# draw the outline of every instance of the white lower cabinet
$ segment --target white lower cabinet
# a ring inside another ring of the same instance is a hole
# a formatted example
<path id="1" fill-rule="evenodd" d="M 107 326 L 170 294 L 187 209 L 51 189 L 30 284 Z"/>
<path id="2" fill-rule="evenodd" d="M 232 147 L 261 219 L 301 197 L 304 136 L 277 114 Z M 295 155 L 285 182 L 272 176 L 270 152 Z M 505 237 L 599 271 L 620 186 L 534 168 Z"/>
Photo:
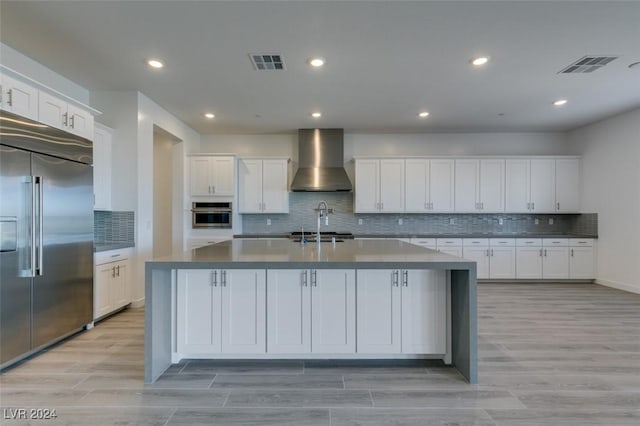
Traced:
<path id="1" fill-rule="evenodd" d="M 268 288 L 267 313 L 267 352 L 273 353 L 355 353 L 355 326 L 356 322 L 355 309 L 356 303 L 355 270 L 314 270 L 298 269 L 296 270 L 268 270 L 267 275 Z"/>
<path id="2" fill-rule="evenodd" d="M 393 353 L 418 354 L 446 354 L 447 313 L 446 278 L 445 271 L 429 270 L 357 270 L 357 352 L 374 354 Z"/>
<path id="3" fill-rule="evenodd" d="M 177 349 L 178 353 L 197 354 L 212 354 L 216 353 L 249 354 L 265 353 L 266 349 L 266 275 L 265 270 L 177 270 Z"/>
<path id="4" fill-rule="evenodd" d="M 569 278 L 574 279 L 590 279 L 595 278 L 595 241 L 592 239 L 578 239 L 574 238 L 569 240 Z"/>
<path id="5" fill-rule="evenodd" d="M 569 248 L 565 246 L 566 247 L 553 247 L 543 248 L 543 260 L 542 279 L 569 279 Z"/>
<path id="6" fill-rule="evenodd" d="M 95 258 L 94 299 L 94 319 L 99 319 L 113 312 L 122 308 L 131 302 L 129 271 L 130 260 L 129 262 L 130 251 L 125 249 L 96 253 Z"/>
<path id="7" fill-rule="evenodd" d="M 514 279 L 516 276 L 516 251 L 515 247 L 504 247 L 500 246 L 494 247 L 492 244 L 490 248 L 489 265 L 489 279 Z"/>

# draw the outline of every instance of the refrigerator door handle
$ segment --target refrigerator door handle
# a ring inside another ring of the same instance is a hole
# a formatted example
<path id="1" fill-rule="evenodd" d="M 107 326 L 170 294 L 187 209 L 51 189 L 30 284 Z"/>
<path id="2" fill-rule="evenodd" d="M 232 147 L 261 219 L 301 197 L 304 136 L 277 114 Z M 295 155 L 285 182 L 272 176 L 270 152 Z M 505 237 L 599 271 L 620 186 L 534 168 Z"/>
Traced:
<path id="1" fill-rule="evenodd" d="M 34 247 L 34 251 L 37 251 L 37 263 L 35 267 L 35 275 L 39 276 L 43 276 L 43 247 L 44 245 L 43 238 L 43 188 L 44 180 L 42 176 L 35 176 L 34 178 L 35 188 L 37 188 L 37 210 L 33 209 L 37 212 L 37 219 L 35 219 L 38 231 L 37 234 L 38 239 L 37 243 Z"/>

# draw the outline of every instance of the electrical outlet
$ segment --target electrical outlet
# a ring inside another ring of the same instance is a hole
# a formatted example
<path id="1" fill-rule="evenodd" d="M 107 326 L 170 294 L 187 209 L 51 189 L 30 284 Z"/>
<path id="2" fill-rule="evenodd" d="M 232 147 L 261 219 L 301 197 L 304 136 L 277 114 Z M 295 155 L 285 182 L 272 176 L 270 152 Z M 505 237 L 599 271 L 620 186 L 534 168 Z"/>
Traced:
<path id="1" fill-rule="evenodd" d="M 551 225 L 555 224 L 554 223 L 554 219 L 553 218 L 549 218 L 548 220 L 548 224 Z"/>
<path id="2" fill-rule="evenodd" d="M 450 218 L 449 220 L 449 224 L 452 225 L 456 224 L 455 223 L 455 219 L 454 218 Z"/>
<path id="3" fill-rule="evenodd" d="M 363 225 L 363 219 L 359 218 L 358 221 L 358 225 Z"/>
<path id="4" fill-rule="evenodd" d="M 499 225 L 503 225 L 504 223 L 504 222 L 503 218 L 499 218 L 498 221 Z"/>
<path id="5" fill-rule="evenodd" d="M 539 219 L 537 218 L 534 219 L 534 224 L 537 225 L 539 225 Z"/>
<path id="6" fill-rule="evenodd" d="M 403 220 L 404 219 L 400 218 L 398 220 L 398 225 L 403 225 Z"/>
<path id="7" fill-rule="evenodd" d="M 266 224 L 267 226 L 271 226 L 271 219 L 269 218 L 266 219 Z"/>

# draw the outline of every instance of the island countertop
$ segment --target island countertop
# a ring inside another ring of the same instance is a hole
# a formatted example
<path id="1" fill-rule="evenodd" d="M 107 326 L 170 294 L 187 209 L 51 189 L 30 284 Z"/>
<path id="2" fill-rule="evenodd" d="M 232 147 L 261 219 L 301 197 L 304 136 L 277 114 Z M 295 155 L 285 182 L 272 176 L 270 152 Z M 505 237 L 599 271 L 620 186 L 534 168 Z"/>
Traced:
<path id="1" fill-rule="evenodd" d="M 170 269 L 188 268 L 192 269 L 213 267 L 235 269 L 258 268 L 276 268 L 283 269 L 310 268 L 325 269 L 348 268 L 387 269 L 391 267 L 413 269 L 475 269 L 475 262 L 467 260 L 396 240 L 345 240 L 341 242 L 313 243 L 302 244 L 282 239 L 268 239 L 252 240 L 234 239 L 152 260 L 146 263 L 155 268 Z"/>

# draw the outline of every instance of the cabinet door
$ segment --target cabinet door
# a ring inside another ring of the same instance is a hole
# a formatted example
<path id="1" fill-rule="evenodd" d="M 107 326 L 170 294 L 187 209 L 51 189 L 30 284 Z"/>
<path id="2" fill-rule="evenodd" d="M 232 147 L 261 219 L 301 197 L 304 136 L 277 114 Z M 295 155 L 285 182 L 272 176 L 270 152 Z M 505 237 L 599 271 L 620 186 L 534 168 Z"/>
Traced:
<path id="1" fill-rule="evenodd" d="M 193 196 L 207 196 L 212 194 L 211 174 L 210 173 L 211 168 L 210 165 L 210 161 L 208 157 L 192 157 L 190 160 L 190 194 Z"/>
<path id="2" fill-rule="evenodd" d="M 72 133 L 90 140 L 92 140 L 94 135 L 94 116 L 87 111 L 72 104 L 67 104 L 67 130 Z"/>
<path id="3" fill-rule="evenodd" d="M 463 258 L 477 262 L 477 279 L 485 279 L 489 278 L 489 247 L 464 247 L 463 252 Z"/>
<path id="4" fill-rule="evenodd" d="M 111 190 L 112 140 L 112 134 L 108 129 L 101 127 L 96 127 L 93 140 L 93 167 L 94 195 L 95 199 L 94 204 L 94 209 L 99 210 L 111 210 Z"/>
<path id="5" fill-rule="evenodd" d="M 357 305 L 356 309 L 357 315 L 357 352 L 373 354 L 386 353 L 400 353 L 401 349 L 401 295 L 400 284 L 401 278 L 399 270 L 357 270 Z"/>
<path id="6" fill-rule="evenodd" d="M 530 212 L 530 160 L 506 160 L 505 165 L 506 172 L 505 181 L 505 199 L 506 205 L 505 210 L 508 212 Z"/>
<path id="7" fill-rule="evenodd" d="M 480 161 L 471 159 L 463 159 L 459 160 L 455 160 L 455 212 L 475 212 L 479 210 L 480 197 L 479 193 L 480 187 Z"/>
<path id="8" fill-rule="evenodd" d="M 177 339 L 177 352 L 181 353 L 196 354 L 219 353 L 221 349 L 221 299 L 220 272 L 216 270 L 178 270 L 177 277 L 176 335 Z"/>
<path id="9" fill-rule="evenodd" d="M 380 210 L 387 213 L 396 212 L 404 212 L 404 201 L 405 171 L 404 169 L 405 161 L 401 159 L 386 159 L 380 161 Z"/>
<path id="10" fill-rule="evenodd" d="M 580 209 L 580 159 L 557 159 L 556 162 L 556 211 L 563 212 L 578 212 Z"/>
<path id="11" fill-rule="evenodd" d="M 259 270 L 220 270 L 222 290 L 222 353 L 266 353 L 266 272 L 263 268 Z"/>
<path id="12" fill-rule="evenodd" d="M 239 189 L 238 193 L 239 199 L 239 213 L 262 213 L 262 178 L 263 174 L 262 169 L 263 164 L 262 160 L 253 159 L 239 160 Z"/>
<path id="13" fill-rule="evenodd" d="M 40 92 L 38 98 L 38 121 L 60 129 L 67 130 L 68 123 L 67 106 L 66 102 L 45 92 Z"/>
<path id="14" fill-rule="evenodd" d="M 446 308 L 447 304 L 446 287 L 446 272 L 442 270 L 403 270 L 402 289 L 402 352 L 410 354 L 446 354 L 447 321 Z"/>
<path id="15" fill-rule="evenodd" d="M 355 167 L 355 200 L 354 213 L 364 213 L 379 212 L 379 206 L 380 202 L 379 198 L 380 176 L 380 164 L 379 160 L 356 160 Z"/>
<path id="16" fill-rule="evenodd" d="M 495 159 L 480 160 L 480 187 L 479 192 L 480 210 L 483 212 L 503 212 L 505 209 L 505 160 Z"/>
<path id="17" fill-rule="evenodd" d="M 490 249 L 490 253 L 489 278 L 494 279 L 512 279 L 516 278 L 516 255 L 514 247 L 498 247 Z"/>
<path id="18" fill-rule="evenodd" d="M 38 120 L 38 90 L 28 84 L 4 75 L 0 75 L 0 109 L 34 120 Z"/>
<path id="19" fill-rule="evenodd" d="M 556 210 L 555 199 L 555 160 L 540 159 L 542 160 L 531 160 L 531 204 L 533 212 L 553 212 Z"/>
<path id="20" fill-rule="evenodd" d="M 293 270 L 267 270 L 267 353 L 311 353 L 311 298 L 309 270 L 291 269 Z"/>
<path id="21" fill-rule="evenodd" d="M 541 247 L 516 247 L 516 279 L 542 279 L 542 264 Z"/>
<path id="22" fill-rule="evenodd" d="M 574 247 L 570 248 L 569 267 L 569 278 L 574 279 L 591 279 L 595 278 L 595 274 L 594 263 L 595 263 L 593 247 Z"/>
<path id="23" fill-rule="evenodd" d="M 429 177 L 431 212 L 450 212 L 454 210 L 454 160 L 442 159 L 432 159 L 430 162 L 430 179 Z"/>
<path id="24" fill-rule="evenodd" d="M 288 165 L 287 160 L 263 160 L 262 181 L 262 192 L 263 212 L 268 213 L 289 213 L 288 193 L 287 189 L 288 183 Z"/>
<path id="25" fill-rule="evenodd" d="M 405 162 L 405 212 L 412 213 L 421 213 L 428 212 L 430 199 L 429 190 L 429 160 L 417 159 L 407 159 Z"/>
<path id="26" fill-rule="evenodd" d="M 232 196 L 234 193 L 234 164 L 235 160 L 234 157 L 214 157 L 216 156 L 210 158 L 212 195 L 221 196 Z"/>
<path id="27" fill-rule="evenodd" d="M 569 278 L 569 251 L 568 247 L 552 247 L 543 249 L 543 272 L 542 277 L 545 279 L 565 279 Z"/>
<path id="28" fill-rule="evenodd" d="M 128 268 L 129 262 L 125 260 L 119 261 L 114 264 L 115 270 L 115 277 L 112 283 L 111 291 L 112 303 L 113 309 L 118 309 L 130 303 L 130 297 L 128 273 Z"/>
<path id="29" fill-rule="evenodd" d="M 355 293 L 355 270 L 313 270 L 311 279 L 312 287 L 312 352 L 319 353 L 355 353 L 356 346 L 355 333 L 355 322 L 356 318 L 355 309 L 356 304 Z"/>
<path id="30" fill-rule="evenodd" d="M 107 264 L 97 265 L 96 270 L 94 294 L 94 319 L 97 319 L 113 311 L 111 293 L 111 284 L 115 276 L 114 263 L 108 263 Z"/>

